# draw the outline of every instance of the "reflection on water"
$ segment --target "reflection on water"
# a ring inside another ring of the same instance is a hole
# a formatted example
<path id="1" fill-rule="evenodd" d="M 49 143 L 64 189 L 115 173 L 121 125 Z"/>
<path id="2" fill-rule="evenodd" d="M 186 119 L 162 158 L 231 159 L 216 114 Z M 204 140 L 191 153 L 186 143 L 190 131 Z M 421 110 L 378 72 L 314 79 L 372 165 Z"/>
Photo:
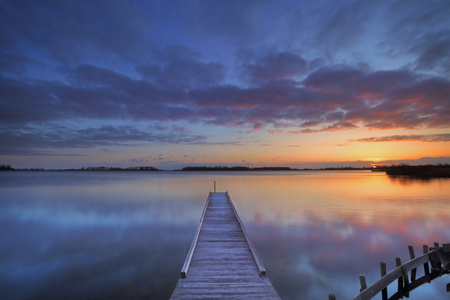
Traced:
<path id="1" fill-rule="evenodd" d="M 0 173 L 0 299 L 90 299 L 168 299 L 175 285 L 202 211 L 208 192 L 213 189 L 213 180 L 217 182 L 218 191 L 228 190 L 267 269 L 271 280 L 282 299 L 327 299 L 330 292 L 336 293 L 337 299 L 349 299 L 359 292 L 358 274 L 365 273 L 369 284 L 379 278 L 379 261 L 386 261 L 389 270 L 394 268 L 396 256 L 408 261 L 407 245 L 414 245 L 419 255 L 423 244 L 450 242 L 450 209 L 449 205 L 450 180 L 419 181 L 388 177 L 381 173 L 346 171 L 337 172 L 325 171 L 303 172 L 195 172 L 191 173 L 165 172 L 148 173 L 140 172 L 20 172 Z M 441 278 L 412 292 L 411 299 L 438 298 L 448 296 L 444 288 L 449 278 Z"/>

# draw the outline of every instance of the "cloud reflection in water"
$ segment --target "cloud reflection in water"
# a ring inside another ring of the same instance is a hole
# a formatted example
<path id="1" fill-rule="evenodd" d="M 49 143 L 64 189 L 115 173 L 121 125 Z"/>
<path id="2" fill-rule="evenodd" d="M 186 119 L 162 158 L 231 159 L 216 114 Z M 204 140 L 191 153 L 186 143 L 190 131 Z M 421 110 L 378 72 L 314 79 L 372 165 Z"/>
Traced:
<path id="1" fill-rule="evenodd" d="M 413 245 L 418 255 L 422 244 L 450 242 L 448 196 L 450 192 L 450 180 L 406 181 L 368 172 L 187 173 L 163 172 L 153 173 L 55 173 L 43 173 L 15 173 L 6 179 L 2 173 L 0 212 L 0 295 L 2 299 L 34 299 L 38 298 L 55 299 L 121 299 L 125 298 L 148 299 L 168 299 L 175 285 L 202 211 L 207 195 L 215 179 L 219 191 L 228 190 L 245 225 L 268 271 L 269 276 L 282 299 L 327 299 L 329 293 L 334 292 L 339 299 L 348 299 L 356 295 L 359 290 L 358 274 L 365 273 L 369 284 L 379 278 L 379 261 L 386 261 L 390 271 L 394 266 L 394 257 L 399 256 L 405 262 L 408 258 L 407 245 Z M 419 288 L 411 294 L 411 299 L 446 297 L 444 279 Z"/>
<path id="2" fill-rule="evenodd" d="M 186 194 L 180 197 L 185 190 L 159 189 L 155 188 L 162 179 L 158 177 L 135 177 L 119 179 L 115 177 L 124 175 L 97 173 L 97 177 L 106 176 L 102 180 L 87 173 L 60 173 L 58 181 L 38 179 L 39 175 L 53 177 L 54 173 L 22 173 L 26 177 L 32 174 L 37 177 L 25 186 L 21 183 L 2 188 L 2 197 L 0 215 L 0 228 L 2 240 L 0 252 L 0 294 L 2 299 L 35 299 L 39 298 L 52 299 L 119 299 L 131 297 L 140 298 L 166 298 L 175 284 L 183 261 L 199 219 L 198 211 L 203 207 L 205 195 Z M 176 179 L 165 179 L 169 183 Z M 84 180 L 78 176 L 88 176 Z"/>
<path id="3" fill-rule="evenodd" d="M 379 264 L 382 260 L 387 263 L 388 271 L 395 267 L 395 257 L 401 257 L 404 262 L 409 260 L 407 245 L 414 245 L 416 255 L 422 254 L 422 244 L 432 245 L 434 241 L 441 243 L 450 242 L 450 218 L 450 208 L 446 204 L 450 190 L 450 180 L 436 180 L 427 182 L 393 179 L 380 174 L 343 172 L 338 175 L 322 173 L 323 176 L 286 176 L 282 178 L 267 178 L 267 182 L 257 185 L 259 180 L 255 179 L 255 185 L 249 180 L 245 189 L 239 190 L 239 195 L 233 197 L 249 232 L 268 270 L 270 278 L 282 299 L 327 299 L 329 293 L 334 292 L 338 299 L 350 299 L 359 292 L 358 274 L 365 274 L 369 285 L 379 278 Z M 447 296 L 443 282 L 444 277 L 430 285 L 423 286 L 411 293 L 411 299 L 436 298 Z"/>

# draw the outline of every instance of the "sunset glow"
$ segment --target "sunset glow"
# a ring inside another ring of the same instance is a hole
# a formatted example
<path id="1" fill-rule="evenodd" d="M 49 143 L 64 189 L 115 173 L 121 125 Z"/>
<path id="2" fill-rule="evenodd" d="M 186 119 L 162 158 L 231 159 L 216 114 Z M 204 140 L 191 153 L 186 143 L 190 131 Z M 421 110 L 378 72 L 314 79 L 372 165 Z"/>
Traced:
<path id="1" fill-rule="evenodd" d="M 448 32 L 450 9 L 449 1 L 330 1 L 190 1 L 115 1 L 60 1 L 56 3 L 30 1 L 0 1 L 1 38 L 0 65 L 0 161 L 18 168 L 80 168 L 84 166 L 152 166 L 167 170 L 196 165 L 287 166 L 297 168 L 317 168 L 346 166 L 369 167 L 373 164 L 425 164 L 450 163 L 450 37 Z"/>

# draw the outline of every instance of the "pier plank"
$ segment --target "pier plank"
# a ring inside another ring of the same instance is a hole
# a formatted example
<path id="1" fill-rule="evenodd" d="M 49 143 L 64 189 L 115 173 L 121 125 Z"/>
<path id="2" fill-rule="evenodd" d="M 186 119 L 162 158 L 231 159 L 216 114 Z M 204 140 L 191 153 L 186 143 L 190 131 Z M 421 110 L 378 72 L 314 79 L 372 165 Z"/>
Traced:
<path id="1" fill-rule="evenodd" d="M 280 299 L 267 276 L 263 276 L 266 272 L 261 273 L 261 261 L 257 264 L 255 256 L 256 251 L 249 240 L 227 193 L 210 193 L 202 218 L 198 236 L 194 237 L 195 244 L 191 247 L 192 253 L 188 254 L 186 270 L 182 271 L 184 278 L 180 278 L 171 297 L 172 300 L 188 299 Z"/>

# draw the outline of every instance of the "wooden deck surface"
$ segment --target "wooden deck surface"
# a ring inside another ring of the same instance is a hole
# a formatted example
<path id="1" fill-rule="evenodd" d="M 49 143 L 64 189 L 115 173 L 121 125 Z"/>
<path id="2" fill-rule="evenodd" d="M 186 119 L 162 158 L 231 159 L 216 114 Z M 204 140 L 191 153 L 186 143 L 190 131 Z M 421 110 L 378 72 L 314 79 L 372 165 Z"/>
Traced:
<path id="1" fill-rule="evenodd" d="M 280 299 L 265 273 L 265 270 L 257 255 L 253 246 L 246 236 L 245 231 L 227 193 L 211 193 L 204 212 L 198 232 L 194 238 L 193 245 L 191 246 L 192 256 L 188 255 L 182 275 L 178 282 L 170 299 Z"/>

